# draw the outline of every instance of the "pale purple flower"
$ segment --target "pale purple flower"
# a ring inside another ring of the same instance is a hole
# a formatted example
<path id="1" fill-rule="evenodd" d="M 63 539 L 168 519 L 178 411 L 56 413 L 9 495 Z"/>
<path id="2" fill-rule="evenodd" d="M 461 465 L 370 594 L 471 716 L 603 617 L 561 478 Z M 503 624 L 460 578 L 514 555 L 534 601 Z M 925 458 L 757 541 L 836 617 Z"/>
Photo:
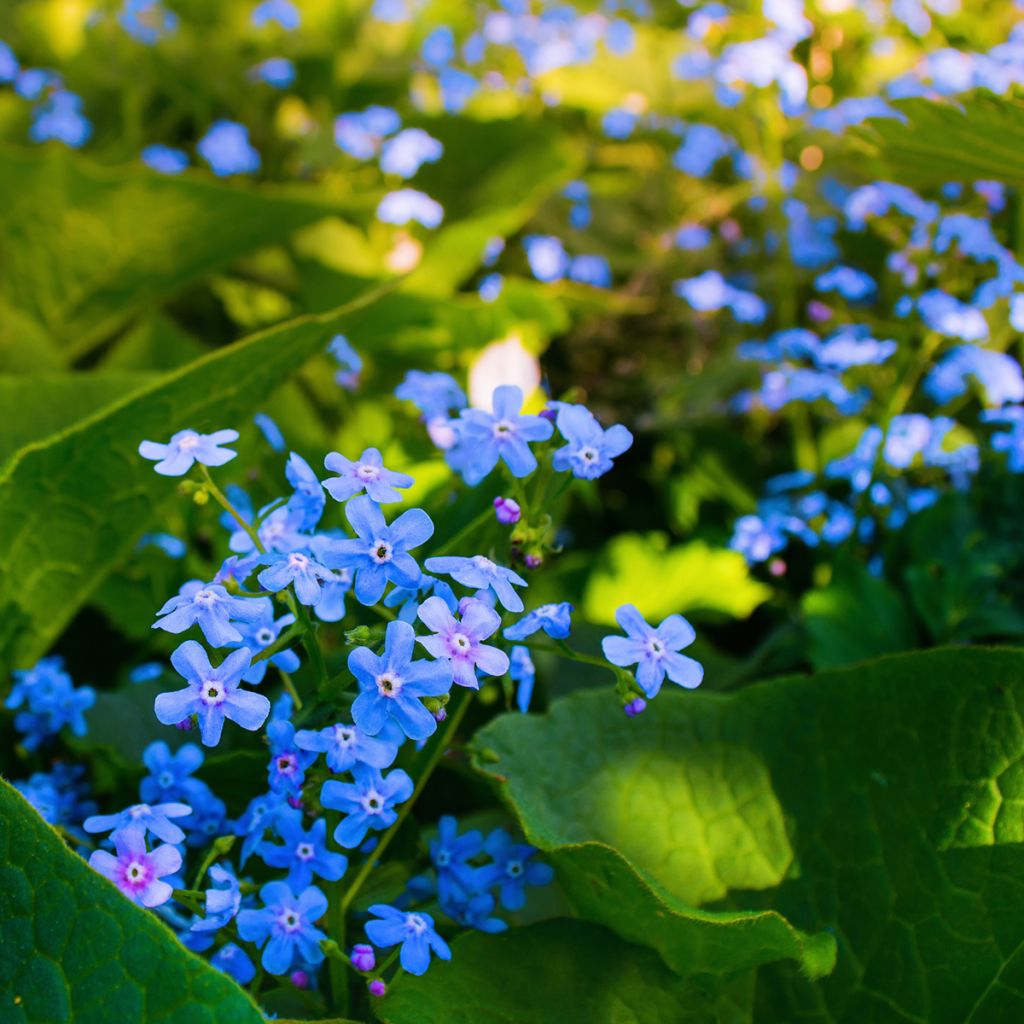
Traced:
<path id="1" fill-rule="evenodd" d="M 522 600 L 511 585 L 527 586 L 527 582 L 511 569 L 498 565 L 484 556 L 478 555 L 473 557 L 447 556 L 428 558 L 424 564 L 429 571 L 449 575 L 458 582 L 473 589 L 492 589 L 503 607 L 512 612 L 521 612 L 524 607 Z"/>
<path id="2" fill-rule="evenodd" d="M 473 599 L 463 602 L 461 621 L 457 621 L 442 598 L 434 596 L 428 599 L 419 608 L 418 617 L 434 634 L 416 639 L 435 658 L 448 660 L 451 664 L 455 684 L 478 690 L 477 668 L 486 675 L 501 676 L 509 669 L 509 659 L 504 651 L 481 642 L 496 632 L 501 625 L 501 617 L 482 601 Z"/>
<path id="3" fill-rule="evenodd" d="M 367 448 L 357 461 L 350 460 L 336 452 L 329 453 L 324 460 L 325 467 L 338 476 L 324 480 L 323 486 L 336 501 L 343 502 L 363 491 L 374 501 L 380 504 L 399 502 L 403 498 L 396 488 L 409 488 L 415 483 L 411 476 L 385 468 L 380 451 L 375 448 Z"/>
<path id="4" fill-rule="evenodd" d="M 110 831 L 112 840 L 128 829 L 135 829 L 144 835 L 147 831 L 167 843 L 176 844 L 183 842 L 186 836 L 183 830 L 168 819 L 184 817 L 192 813 L 192 807 L 185 803 L 170 802 L 151 806 L 145 803 L 135 804 L 116 814 L 89 816 L 83 823 L 84 830 L 89 833 L 100 833 Z"/>
<path id="5" fill-rule="evenodd" d="M 101 850 L 94 851 L 89 858 L 90 866 L 114 883 L 133 902 L 151 908 L 164 904 L 171 898 L 173 890 L 171 885 L 159 879 L 174 874 L 182 867 L 181 853 L 172 845 L 162 845 L 151 851 L 147 850 L 143 831 L 129 829 L 121 832 L 114 838 L 116 854 Z"/>
<path id="6" fill-rule="evenodd" d="M 193 430 L 187 429 L 175 433 L 167 444 L 148 441 L 141 442 L 138 449 L 143 458 L 157 462 L 154 468 L 158 474 L 166 476 L 180 476 L 187 472 L 195 462 L 214 467 L 221 466 L 235 457 L 237 453 L 218 446 L 238 440 L 239 435 L 237 431 L 229 429 L 217 431 L 209 435 L 200 434 Z"/>

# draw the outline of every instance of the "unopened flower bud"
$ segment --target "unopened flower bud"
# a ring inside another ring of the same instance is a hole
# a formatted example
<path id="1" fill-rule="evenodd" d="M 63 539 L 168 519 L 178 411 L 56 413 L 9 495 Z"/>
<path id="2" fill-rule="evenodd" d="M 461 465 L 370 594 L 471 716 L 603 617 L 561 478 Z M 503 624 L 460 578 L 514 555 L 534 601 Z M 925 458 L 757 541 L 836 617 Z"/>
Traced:
<path id="1" fill-rule="evenodd" d="M 302 990 L 309 987 L 309 975 L 304 970 L 296 970 L 290 976 L 291 983 Z"/>
<path id="2" fill-rule="evenodd" d="M 529 569 L 537 569 L 543 564 L 543 557 L 538 552 L 529 552 L 524 557 L 524 564 Z"/>
<path id="3" fill-rule="evenodd" d="M 624 706 L 624 711 L 627 717 L 635 717 L 643 713 L 647 707 L 647 701 L 642 697 L 638 696 Z"/>
<path id="4" fill-rule="evenodd" d="M 371 995 L 378 997 L 383 997 L 386 992 L 386 985 L 382 979 L 375 979 L 369 983 L 368 989 Z"/>
<path id="5" fill-rule="evenodd" d="M 499 523 L 506 525 L 513 525 L 521 520 L 521 506 L 513 499 L 499 496 L 494 499 L 494 505 L 496 517 Z"/>
<path id="6" fill-rule="evenodd" d="M 370 972 L 375 968 L 376 962 L 373 947 L 365 944 L 358 944 L 353 947 L 351 958 L 353 966 L 358 970 L 364 972 Z"/>

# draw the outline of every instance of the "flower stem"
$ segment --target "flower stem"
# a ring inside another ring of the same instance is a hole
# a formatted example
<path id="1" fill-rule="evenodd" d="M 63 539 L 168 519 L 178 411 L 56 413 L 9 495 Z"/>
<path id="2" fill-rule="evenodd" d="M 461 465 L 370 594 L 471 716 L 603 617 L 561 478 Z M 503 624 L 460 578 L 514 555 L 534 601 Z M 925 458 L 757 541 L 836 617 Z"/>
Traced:
<path id="1" fill-rule="evenodd" d="M 215 483 L 208 469 L 205 465 L 200 464 L 200 468 L 207 490 L 221 506 L 229 513 L 252 540 L 257 550 L 261 553 L 266 553 L 266 549 L 253 526 L 247 522 Z"/>
<path id="2" fill-rule="evenodd" d="M 368 877 L 381 858 L 411 810 L 450 744 L 469 707 L 475 691 L 461 689 L 454 702 L 459 706 L 449 716 L 436 740 L 410 797 L 402 806 L 395 821 L 383 834 L 377 846 L 360 869 L 346 891 L 341 902 L 343 914 L 347 912 Z"/>

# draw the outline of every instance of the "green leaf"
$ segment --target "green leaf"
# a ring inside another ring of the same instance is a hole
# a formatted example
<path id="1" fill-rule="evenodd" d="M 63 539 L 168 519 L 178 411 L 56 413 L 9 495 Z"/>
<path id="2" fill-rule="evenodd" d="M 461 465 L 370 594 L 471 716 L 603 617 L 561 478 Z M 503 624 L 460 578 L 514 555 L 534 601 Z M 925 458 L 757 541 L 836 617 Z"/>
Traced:
<path id="1" fill-rule="evenodd" d="M 786 961 L 758 968 L 755 1021 L 918 1022 L 957 1024 L 1024 1019 L 1024 816 L 1024 652 L 975 649 L 893 655 L 850 669 L 769 682 L 732 694 L 664 692 L 642 718 L 627 721 L 608 692 L 583 691 L 555 704 L 547 716 L 505 716 L 484 729 L 475 742 L 497 754 L 491 771 L 507 780 L 505 790 L 532 841 L 552 852 L 561 877 L 578 890 L 559 858 L 584 843 L 613 845 L 638 871 L 689 902 L 776 911 L 805 931 L 829 930 L 839 943 L 835 972 L 814 982 Z M 645 927 L 631 895 L 607 888 L 608 918 L 618 917 L 638 941 Z"/>
<path id="2" fill-rule="evenodd" d="M 0 436 L 0 466 L 12 454 L 29 443 L 55 433 L 98 409 L 135 390 L 153 376 L 149 374 L 121 373 L 69 373 L 21 375 L 0 375 L 0 409 L 4 409 L 4 429 Z"/>
<path id="3" fill-rule="evenodd" d="M 174 482 L 160 476 L 136 452 L 141 439 L 163 440 L 186 425 L 202 431 L 236 426 L 284 379 L 324 346 L 352 310 L 378 297 L 376 291 L 331 315 L 302 318 L 219 350 L 165 376 L 59 434 L 20 450 L 0 472 L 0 530 L 5 539 L 0 551 L 0 662 L 29 665 L 39 658 L 108 571 L 128 555 L 162 502 L 174 496 Z"/>
<path id="4" fill-rule="evenodd" d="M 181 946 L 171 931 L 152 914 L 130 902 L 109 882 L 68 849 L 56 833 L 12 787 L 0 779 L 0 981 L 0 1019 L 7 1024 L 51 1024 L 73 1020 L 77 1024 L 108 1024 L 113 1021 L 158 1024 L 259 1024 L 263 1017 L 246 994 L 230 979 Z"/>
<path id="5" fill-rule="evenodd" d="M 997 180 L 1013 184 L 1024 184 L 1024 101 L 1020 97 L 997 95 L 986 90 L 977 90 L 948 100 L 906 99 L 890 103 L 906 120 L 874 118 L 850 131 L 850 140 L 859 160 L 867 157 L 879 174 L 909 185 L 940 185 L 949 181 Z"/>
<path id="6" fill-rule="evenodd" d="M 831 668 L 916 647 L 917 637 L 912 618 L 902 595 L 883 579 L 874 576 L 858 563 L 847 563 L 837 569 L 836 578 L 826 588 L 808 591 L 802 601 L 804 623 L 810 639 L 807 655 L 816 669 Z"/>
<path id="7" fill-rule="evenodd" d="M 27 315 L 64 349 L 69 362 L 123 325 L 133 314 L 173 295 L 189 282 L 263 246 L 280 241 L 300 227 L 337 210 L 337 206 L 279 189 L 249 189 L 186 177 L 170 178 L 140 167 L 102 168 L 60 147 L 30 150 L 0 150 L 0 194 L 10 197 L 0 218 L 0 264 L 4 264 L 0 300 Z"/>
<path id="8" fill-rule="evenodd" d="M 659 619 L 674 613 L 707 613 L 745 618 L 771 594 L 770 588 L 750 577 L 744 558 L 738 552 L 711 547 L 701 540 L 670 548 L 665 534 L 620 534 L 607 544 L 588 580 L 583 603 L 585 617 L 595 623 L 614 624 L 616 608 L 631 601 L 647 619 Z"/>
<path id="9" fill-rule="evenodd" d="M 403 976 L 384 999 L 374 1004 L 375 1013 L 383 1024 L 590 1024 L 688 1024 L 709 1019 L 704 1011 L 704 1000 L 673 975 L 649 951 L 623 942 L 605 929 L 585 922 L 565 919 L 548 921 L 500 934 L 467 933 L 453 942 L 451 962 L 434 962 L 424 977 Z"/>

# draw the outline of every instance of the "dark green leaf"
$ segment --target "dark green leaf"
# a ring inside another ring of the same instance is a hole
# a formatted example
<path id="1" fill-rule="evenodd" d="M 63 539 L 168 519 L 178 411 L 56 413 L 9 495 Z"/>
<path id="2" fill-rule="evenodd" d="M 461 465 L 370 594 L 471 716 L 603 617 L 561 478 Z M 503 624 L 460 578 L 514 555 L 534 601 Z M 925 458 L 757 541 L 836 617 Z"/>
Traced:
<path id="1" fill-rule="evenodd" d="M 492 771 L 507 779 L 506 791 L 533 842 L 552 852 L 565 880 L 570 869 L 584 874 L 569 889 L 583 889 L 590 868 L 575 851 L 595 842 L 611 844 L 646 877 L 688 902 L 773 910 L 806 931 L 829 930 L 839 942 L 835 972 L 815 982 L 785 961 L 758 968 L 755 1021 L 924 1022 L 946 1024 L 1024 1019 L 1024 818 L 1024 652 L 972 649 L 890 656 L 857 668 L 765 683 L 732 695 L 667 692 L 637 721 L 623 717 L 610 693 L 581 692 L 556 704 L 547 716 L 506 716 L 486 728 L 477 741 L 498 754 Z M 607 922 L 640 942 L 645 927 L 633 895 L 610 886 L 604 889 Z M 664 929 L 654 931 L 649 943 L 662 950 Z"/>
<path id="2" fill-rule="evenodd" d="M 852 130 L 851 137 L 860 157 L 867 156 L 879 174 L 909 185 L 939 185 L 951 181 L 997 180 L 1013 184 L 1024 184 L 1024 99 L 997 95 L 986 90 L 978 90 L 958 97 L 939 101 L 918 98 L 902 99 L 891 104 L 906 120 L 875 118 Z"/>
<path id="3" fill-rule="evenodd" d="M 5 539 L 0 552 L 0 662 L 31 664 L 41 655 L 106 573 L 128 555 L 160 503 L 174 495 L 174 482 L 161 477 L 136 452 L 141 439 L 164 440 L 187 425 L 202 431 L 234 426 L 258 406 L 277 385 L 327 342 L 345 319 L 346 308 L 324 317 L 300 319 L 217 351 L 163 377 L 57 435 L 19 451 L 0 473 L 0 530 Z"/>
<path id="4" fill-rule="evenodd" d="M 335 206 L 281 189 L 260 191 L 188 178 L 168 178 L 139 167 L 104 169 L 60 147 L 25 151 L 9 149 L 0 152 L 0 194 L 10 197 L 0 218 L 0 261 L 4 266 L 0 299 L 29 317 L 63 348 L 71 360 L 117 329 L 134 313 L 177 292 L 183 285 L 260 247 L 282 240 L 297 228 L 337 210 Z"/>
<path id="5" fill-rule="evenodd" d="M 109 882 L 68 849 L 57 834 L 13 788 L 0 779 L 0 1019 L 6 1024 L 109 1024 L 113 1022 L 159 1024 L 259 1024 L 263 1017 L 247 995 L 230 979 L 181 946 L 171 931 L 153 915 L 130 902 Z"/>
<path id="6" fill-rule="evenodd" d="M 562 919 L 549 921 L 497 935 L 470 932 L 453 942 L 453 960 L 447 963 L 435 961 L 423 978 L 404 976 L 373 1009 L 384 1024 L 592 1024 L 689 1024 L 709 1020 L 704 999 L 671 974 L 650 951 L 622 942 L 611 932 L 586 922 Z"/>

